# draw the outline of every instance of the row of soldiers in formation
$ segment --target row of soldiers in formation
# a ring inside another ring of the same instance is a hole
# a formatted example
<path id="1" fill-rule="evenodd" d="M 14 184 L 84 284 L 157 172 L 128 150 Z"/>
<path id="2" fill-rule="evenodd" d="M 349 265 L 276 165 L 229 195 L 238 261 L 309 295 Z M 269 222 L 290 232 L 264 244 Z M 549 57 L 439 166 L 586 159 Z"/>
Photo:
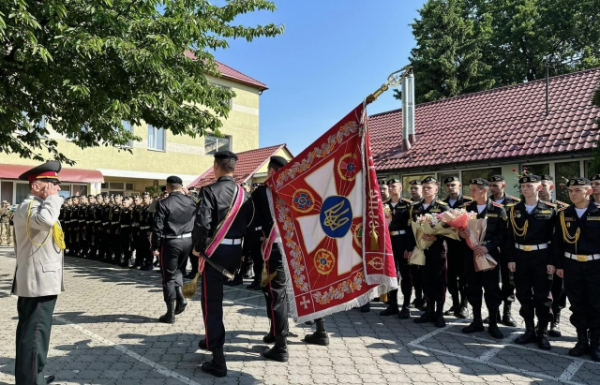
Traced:
<path id="1" fill-rule="evenodd" d="M 600 210 L 595 202 L 600 202 L 600 174 L 589 178 L 571 178 L 566 185 L 572 205 L 552 199 L 553 177 L 549 175 L 525 175 L 519 179 L 522 199 L 505 194 L 506 183 L 504 176 L 498 175 L 487 180 L 480 178 L 469 180 L 470 197 L 463 196 L 461 183 L 458 177 L 448 177 L 442 182 L 449 196 L 443 200 L 438 200 L 439 184 L 434 176 L 410 182 L 412 200 L 402 199 L 402 182 L 394 178 L 380 185 L 382 195 L 392 214 L 389 227 L 396 267 L 401 280 L 400 289 L 403 295 L 403 302 L 399 304 L 397 291 L 389 292 L 388 306 L 380 315 L 407 319 L 411 317 L 411 307 L 425 311 L 413 322 L 420 323 L 433 323 L 438 327 L 445 326 L 444 315 L 453 315 L 459 318 L 467 318 L 469 302 L 473 311 L 473 322 L 461 330 L 465 333 L 484 331 L 484 323 L 488 323 L 488 333 L 496 339 L 504 338 L 498 324 L 514 327 L 516 323 L 512 316 L 512 305 L 517 298 L 521 304 L 520 312 L 527 330 L 514 341 L 519 344 L 537 343 L 542 350 L 552 349 L 547 336 L 560 337 L 561 310 L 565 308 L 568 297 L 573 315 L 569 318 L 577 331 L 578 342 L 568 354 L 579 357 L 590 353 L 593 360 L 600 361 L 600 294 L 596 288 L 600 278 Z M 410 223 L 420 215 L 441 213 L 452 208 L 461 208 L 477 213 L 477 218 L 488 218 L 484 244 L 471 249 L 465 240 L 469 238 L 469 230 L 460 231 L 461 241 L 439 236 L 424 235 L 432 244 L 425 252 L 425 266 L 416 266 L 409 263 L 411 252 L 416 244 Z M 499 265 L 490 270 L 477 272 L 473 257 L 487 254 L 497 260 Z M 444 312 L 446 287 L 452 296 L 452 307 Z M 483 321 L 481 313 L 484 298 L 489 312 L 489 318 Z M 414 289 L 415 300 L 411 303 Z"/>
<path id="2" fill-rule="evenodd" d="M 154 257 L 151 250 L 150 237 L 153 218 L 153 198 L 147 191 L 140 196 L 124 197 L 118 194 L 114 195 L 101 194 L 66 198 L 61 208 L 59 219 L 65 235 L 66 248 L 66 255 L 95 259 L 124 267 L 135 267 L 145 270 L 152 270 Z M 132 259 L 135 250 L 135 261 Z"/>

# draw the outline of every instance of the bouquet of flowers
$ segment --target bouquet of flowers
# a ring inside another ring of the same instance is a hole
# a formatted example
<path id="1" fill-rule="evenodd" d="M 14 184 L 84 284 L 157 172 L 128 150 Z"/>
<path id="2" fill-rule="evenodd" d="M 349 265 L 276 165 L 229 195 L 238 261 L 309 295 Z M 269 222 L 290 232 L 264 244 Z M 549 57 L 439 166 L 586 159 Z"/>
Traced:
<path id="1" fill-rule="evenodd" d="M 463 230 L 467 228 L 467 224 L 469 220 L 476 219 L 478 213 L 472 212 L 468 212 L 464 209 L 452 209 L 437 215 L 441 221 L 458 230 Z"/>
<path id="2" fill-rule="evenodd" d="M 389 225 L 392 219 L 392 213 L 391 208 L 389 204 L 384 204 L 383 207 L 384 211 L 384 215 L 387 223 Z"/>
<path id="3" fill-rule="evenodd" d="M 458 231 L 440 220 L 438 215 L 434 215 L 428 213 L 418 216 L 415 221 L 411 222 L 411 225 L 416 242 L 416 246 L 412 252 L 409 264 L 420 265 L 425 265 L 425 255 L 424 251 L 428 249 L 433 243 L 433 241 L 427 241 L 423 239 L 423 234 L 439 236 L 445 236 L 452 239 L 459 240 Z"/>
<path id="4" fill-rule="evenodd" d="M 467 223 L 467 228 L 470 233 L 470 237 L 466 240 L 469 247 L 474 250 L 478 245 L 483 245 L 487 226 L 487 218 L 483 218 L 479 219 L 470 219 Z M 474 255 L 475 269 L 476 272 L 490 270 L 497 266 L 497 262 L 489 253 L 484 255 Z"/>

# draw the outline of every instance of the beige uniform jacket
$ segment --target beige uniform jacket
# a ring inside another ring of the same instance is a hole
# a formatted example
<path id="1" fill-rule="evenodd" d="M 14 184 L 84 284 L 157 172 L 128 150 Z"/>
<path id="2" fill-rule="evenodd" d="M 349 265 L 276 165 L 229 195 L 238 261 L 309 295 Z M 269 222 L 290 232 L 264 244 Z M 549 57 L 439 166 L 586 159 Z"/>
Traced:
<path id="1" fill-rule="evenodd" d="M 14 215 L 14 248 L 16 256 L 16 269 L 11 293 L 21 297 L 37 297 L 57 295 L 64 291 L 63 278 L 63 251 L 55 244 L 52 233 L 52 227 L 58 220 L 61 204 L 61 198 L 56 195 L 49 196 L 45 201 L 31 194 L 19 206 Z M 29 205 L 33 200 L 29 222 L 29 237 L 26 228 L 27 213 Z"/>

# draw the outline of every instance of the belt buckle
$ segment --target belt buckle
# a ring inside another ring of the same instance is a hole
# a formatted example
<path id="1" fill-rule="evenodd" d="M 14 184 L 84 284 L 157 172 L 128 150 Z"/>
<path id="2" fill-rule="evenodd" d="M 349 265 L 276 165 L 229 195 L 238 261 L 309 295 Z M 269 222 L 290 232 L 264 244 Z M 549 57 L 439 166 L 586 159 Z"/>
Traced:
<path id="1" fill-rule="evenodd" d="M 588 260 L 587 255 L 577 255 L 577 261 L 582 262 L 587 262 Z"/>
<path id="2" fill-rule="evenodd" d="M 530 245 L 523 245 L 523 250 L 528 252 L 533 250 L 533 247 Z"/>

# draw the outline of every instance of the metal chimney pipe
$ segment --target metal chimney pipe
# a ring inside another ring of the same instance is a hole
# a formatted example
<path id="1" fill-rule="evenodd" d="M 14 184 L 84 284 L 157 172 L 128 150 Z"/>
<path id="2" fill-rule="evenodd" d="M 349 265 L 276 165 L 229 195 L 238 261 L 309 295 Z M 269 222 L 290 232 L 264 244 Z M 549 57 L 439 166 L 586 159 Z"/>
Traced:
<path id="1" fill-rule="evenodd" d="M 416 139 L 415 134 L 415 91 L 414 84 L 415 80 L 412 72 L 406 77 L 407 86 L 406 109 L 407 114 L 408 132 L 408 138 L 411 144 L 415 144 L 414 143 Z"/>
<path id="2" fill-rule="evenodd" d="M 403 152 L 410 150 L 411 144 L 409 132 L 410 120 L 410 114 L 407 99 L 411 98 L 409 95 L 410 93 L 408 81 L 408 76 L 402 80 L 402 148 Z"/>

